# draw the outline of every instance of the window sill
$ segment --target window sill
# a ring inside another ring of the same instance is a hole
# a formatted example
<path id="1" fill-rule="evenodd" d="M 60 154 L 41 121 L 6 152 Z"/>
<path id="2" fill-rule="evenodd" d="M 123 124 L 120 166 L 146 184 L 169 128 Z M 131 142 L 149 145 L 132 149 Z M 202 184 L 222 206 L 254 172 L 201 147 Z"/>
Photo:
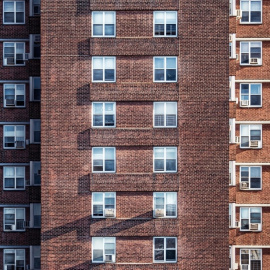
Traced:
<path id="1" fill-rule="evenodd" d="M 261 22 L 241 22 L 238 24 L 243 25 L 259 25 L 263 23 Z"/>

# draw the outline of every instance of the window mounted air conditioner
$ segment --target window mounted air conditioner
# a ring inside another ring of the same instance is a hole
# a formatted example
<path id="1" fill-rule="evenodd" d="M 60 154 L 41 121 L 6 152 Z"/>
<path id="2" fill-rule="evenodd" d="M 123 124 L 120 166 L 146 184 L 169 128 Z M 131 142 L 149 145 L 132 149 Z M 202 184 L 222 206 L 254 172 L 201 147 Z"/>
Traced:
<path id="1" fill-rule="evenodd" d="M 115 213 L 114 209 L 105 209 L 104 213 L 105 211 L 105 217 L 114 217 L 114 211 Z"/>
<path id="2" fill-rule="evenodd" d="M 24 228 L 30 228 L 30 221 L 24 221 Z"/>
<path id="3" fill-rule="evenodd" d="M 229 42 L 233 42 L 233 35 L 230 34 L 229 37 Z"/>
<path id="4" fill-rule="evenodd" d="M 6 106 L 15 106 L 15 99 L 6 99 Z"/>
<path id="5" fill-rule="evenodd" d="M 259 144 L 259 141 L 257 140 L 251 140 L 250 143 L 250 147 L 254 147 L 257 148 Z"/>
<path id="6" fill-rule="evenodd" d="M 240 189 L 249 189 L 249 182 L 241 182 L 240 185 Z"/>
<path id="7" fill-rule="evenodd" d="M 14 59 L 13 57 L 6 57 L 8 58 L 4 58 L 4 64 L 5 66 L 10 65 L 14 65 L 15 64 Z"/>
<path id="8" fill-rule="evenodd" d="M 258 64 L 258 59 L 256 58 L 251 58 L 250 60 L 250 64 Z"/>
<path id="9" fill-rule="evenodd" d="M 241 266 L 241 270 L 249 270 L 249 265 L 247 264 L 242 264 Z"/>
<path id="10" fill-rule="evenodd" d="M 21 149 L 24 148 L 24 141 L 16 141 L 16 147 L 17 149 Z"/>
<path id="11" fill-rule="evenodd" d="M 235 221 L 235 227 L 240 227 L 240 222 L 239 221 Z"/>
<path id="12" fill-rule="evenodd" d="M 242 10 L 236 10 L 236 17 L 239 19 L 243 18 L 242 17 Z"/>
<path id="13" fill-rule="evenodd" d="M 241 100 L 241 106 L 248 106 L 249 104 L 249 100 Z"/>
<path id="14" fill-rule="evenodd" d="M 259 228 L 259 224 L 255 223 L 250 223 L 250 230 L 258 230 Z"/>
<path id="15" fill-rule="evenodd" d="M 155 217 L 164 217 L 164 209 L 155 209 Z"/>
<path id="16" fill-rule="evenodd" d="M 16 225 L 5 225 L 5 230 L 8 231 L 16 231 Z"/>
<path id="17" fill-rule="evenodd" d="M 29 60 L 29 53 L 24 53 L 23 56 L 23 60 L 25 61 Z"/>
<path id="18" fill-rule="evenodd" d="M 235 138 L 235 143 L 239 144 L 240 142 L 240 138 L 241 137 L 237 136 Z"/>
<path id="19" fill-rule="evenodd" d="M 111 255 L 105 255 L 105 262 L 112 262 L 113 260 L 113 256 Z"/>

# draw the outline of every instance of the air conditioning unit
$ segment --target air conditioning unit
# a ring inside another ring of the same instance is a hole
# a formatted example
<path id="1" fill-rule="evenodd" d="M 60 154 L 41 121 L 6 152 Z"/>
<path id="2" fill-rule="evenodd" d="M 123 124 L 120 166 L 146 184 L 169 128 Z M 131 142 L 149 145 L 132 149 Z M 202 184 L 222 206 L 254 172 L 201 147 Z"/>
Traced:
<path id="1" fill-rule="evenodd" d="M 30 221 L 24 221 L 24 228 L 30 228 Z"/>
<path id="2" fill-rule="evenodd" d="M 249 182 L 241 182 L 240 185 L 240 189 L 249 189 Z"/>
<path id="3" fill-rule="evenodd" d="M 240 225 L 239 221 L 235 221 L 235 227 L 240 227 Z"/>
<path id="4" fill-rule="evenodd" d="M 241 100 L 241 106 L 248 106 L 249 104 L 249 100 Z"/>
<path id="5" fill-rule="evenodd" d="M 16 225 L 5 225 L 5 231 L 15 231 L 16 229 Z"/>
<path id="6" fill-rule="evenodd" d="M 114 209 L 105 209 L 104 213 L 105 211 L 105 217 L 114 217 L 115 212 Z"/>
<path id="7" fill-rule="evenodd" d="M 155 209 L 155 217 L 164 217 L 164 209 Z"/>
<path id="8" fill-rule="evenodd" d="M 14 65 L 15 64 L 14 59 L 14 57 L 6 57 L 8 58 L 4 58 L 4 62 L 3 62 L 5 66 L 10 65 Z"/>
<path id="9" fill-rule="evenodd" d="M 29 60 L 29 53 L 24 53 L 23 56 L 23 60 L 25 61 Z"/>
<path id="10" fill-rule="evenodd" d="M 24 148 L 24 141 L 16 141 L 16 147 L 17 149 L 21 149 Z"/>
<path id="11" fill-rule="evenodd" d="M 15 106 L 15 99 L 6 99 L 6 106 Z"/>
<path id="12" fill-rule="evenodd" d="M 257 148 L 259 144 L 259 141 L 255 140 L 251 140 L 250 143 L 250 147 L 254 147 Z"/>
<path id="13" fill-rule="evenodd" d="M 233 35 L 230 34 L 229 37 L 229 42 L 232 42 L 233 40 Z"/>
<path id="14" fill-rule="evenodd" d="M 258 64 L 258 59 L 256 58 L 251 58 L 250 60 L 250 64 Z"/>
<path id="15" fill-rule="evenodd" d="M 105 262 L 112 262 L 113 260 L 113 255 L 105 255 Z"/>
<path id="16" fill-rule="evenodd" d="M 235 143 L 239 144 L 240 142 L 240 137 L 239 136 L 235 136 Z"/>
<path id="17" fill-rule="evenodd" d="M 259 224 L 255 223 L 251 223 L 250 226 L 250 230 L 258 230 L 259 228 Z"/>
<path id="18" fill-rule="evenodd" d="M 239 19 L 243 18 L 242 17 L 242 10 L 236 10 L 236 17 Z"/>
<path id="19" fill-rule="evenodd" d="M 241 270 L 249 270 L 249 265 L 247 264 L 242 264 L 241 266 Z"/>

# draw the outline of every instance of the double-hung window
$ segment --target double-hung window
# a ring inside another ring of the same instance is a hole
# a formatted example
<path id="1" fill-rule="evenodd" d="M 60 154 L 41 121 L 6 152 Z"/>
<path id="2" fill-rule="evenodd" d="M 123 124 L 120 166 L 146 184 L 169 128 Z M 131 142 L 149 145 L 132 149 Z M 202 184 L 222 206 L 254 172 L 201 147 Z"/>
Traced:
<path id="1" fill-rule="evenodd" d="M 30 251 L 31 255 L 30 260 L 31 258 L 30 263 L 30 269 L 36 270 L 40 270 L 41 268 L 41 258 L 40 260 L 41 254 L 41 250 L 40 246 L 30 246 Z"/>
<path id="2" fill-rule="evenodd" d="M 240 134 L 241 138 L 240 147 L 243 148 L 262 148 L 262 125 L 240 125 Z"/>
<path id="3" fill-rule="evenodd" d="M 25 47 L 25 43 L 23 42 L 4 42 L 3 44 L 4 48 L 4 52 L 3 65 L 6 66 L 10 66 L 19 65 L 21 66 L 25 65 L 24 60 Z"/>
<path id="4" fill-rule="evenodd" d="M 235 16 L 235 0 L 229 0 L 229 15 L 231 16 Z"/>
<path id="5" fill-rule="evenodd" d="M 176 217 L 177 215 L 177 193 L 175 192 L 155 192 L 154 195 L 154 217 L 166 217 L 164 218 Z"/>
<path id="6" fill-rule="evenodd" d="M 262 176 L 262 167 L 260 166 L 241 166 L 240 169 L 240 188 L 243 189 L 256 190 L 260 190 L 262 187 L 262 179 L 261 174 Z"/>
<path id="7" fill-rule="evenodd" d="M 240 249 L 241 268 L 241 269 L 246 270 L 261 270 L 262 268 L 262 250 L 260 249 Z"/>
<path id="8" fill-rule="evenodd" d="M 92 36 L 95 37 L 115 37 L 116 29 L 116 13 L 112 11 L 96 11 L 92 12 Z"/>
<path id="9" fill-rule="evenodd" d="M 229 57 L 232 58 L 236 58 L 236 40 L 235 38 L 236 34 L 230 34 L 229 37 Z"/>
<path id="10" fill-rule="evenodd" d="M 23 84 L 4 84 L 4 107 L 8 108 L 21 107 L 25 107 L 25 85 Z"/>
<path id="11" fill-rule="evenodd" d="M 6 24 L 24 24 L 25 22 L 25 1 L 13 1 L 5 0 L 7 1 L 3 1 L 3 23 Z"/>
<path id="12" fill-rule="evenodd" d="M 30 0 L 30 16 L 39 16 L 40 14 L 40 0 Z"/>
<path id="13" fill-rule="evenodd" d="M 40 34 L 31 34 L 30 37 L 31 54 L 31 57 L 35 59 L 39 59 L 40 57 L 41 52 L 40 51 L 41 40 L 40 39 Z"/>
<path id="14" fill-rule="evenodd" d="M 235 76 L 229 76 L 229 100 L 231 101 L 235 101 Z"/>
<path id="15" fill-rule="evenodd" d="M 33 143 L 40 143 L 41 141 L 41 124 L 40 119 L 31 119 L 30 122 L 30 132 L 31 130 L 30 137 L 30 142 Z"/>
<path id="16" fill-rule="evenodd" d="M 30 100 L 33 101 L 40 101 L 41 93 L 41 82 L 40 77 L 30 77 Z"/>
<path id="17" fill-rule="evenodd" d="M 23 249 L 4 249 L 4 270 L 25 270 L 25 250 Z"/>
<path id="18" fill-rule="evenodd" d="M 92 125 L 94 127 L 115 127 L 115 102 L 93 102 L 92 105 L 92 116 L 93 114 Z"/>
<path id="19" fill-rule="evenodd" d="M 158 11 L 154 12 L 154 36 L 169 37 L 176 37 L 177 35 L 177 12 L 175 11 Z"/>
<path id="20" fill-rule="evenodd" d="M 95 263 L 113 263 L 115 262 L 116 252 L 116 241 L 115 237 L 92 237 L 92 262 Z"/>
<path id="21" fill-rule="evenodd" d="M 95 82 L 115 82 L 116 78 L 116 58 L 114 57 L 92 57 L 92 81 Z"/>
<path id="22" fill-rule="evenodd" d="M 30 180 L 32 181 L 30 181 L 32 185 L 40 185 L 41 183 L 41 162 L 39 161 L 30 161 L 30 170 L 31 174 L 30 175 Z"/>
<path id="23" fill-rule="evenodd" d="M 256 42 L 240 42 L 241 61 L 241 65 L 261 65 L 262 63 L 262 42 Z"/>
<path id="24" fill-rule="evenodd" d="M 240 4 L 240 8 L 242 12 L 242 14 L 241 23 L 245 23 L 252 24 L 261 23 L 262 21 L 262 0 L 241 0 Z"/>
<path id="25" fill-rule="evenodd" d="M 30 206 L 31 219 L 30 222 L 31 227 L 38 228 L 42 227 L 41 226 L 41 204 L 39 203 L 31 203 Z"/>
<path id="26" fill-rule="evenodd" d="M 3 167 L 4 173 L 4 190 L 23 190 L 25 187 L 25 167 L 21 167 L 5 166 Z"/>
<path id="27" fill-rule="evenodd" d="M 102 218 L 107 217 L 114 218 L 115 216 L 115 205 L 116 196 L 115 192 L 104 192 L 106 193 L 98 192 L 94 192 L 92 195 L 92 217 Z"/>
<path id="28" fill-rule="evenodd" d="M 154 57 L 154 82 L 176 82 L 177 80 L 177 57 Z"/>
<path id="29" fill-rule="evenodd" d="M 240 207 L 241 226 L 240 229 L 242 231 L 261 231 L 262 229 L 262 208 L 260 207 Z"/>
<path id="30" fill-rule="evenodd" d="M 92 150 L 93 164 L 92 171 L 95 172 L 115 172 L 116 163 L 115 160 L 115 148 L 113 147 L 93 147 Z"/>
<path id="31" fill-rule="evenodd" d="M 169 263 L 173 263 L 177 262 L 177 241 L 176 237 L 154 237 L 153 241 L 154 243 L 154 262 L 158 263 L 161 262 L 161 263 L 165 262 Z"/>
<path id="32" fill-rule="evenodd" d="M 235 161 L 229 161 L 229 185 L 235 185 Z"/>
<path id="33" fill-rule="evenodd" d="M 176 127 L 177 125 L 177 102 L 154 102 L 154 127 Z"/>
<path id="34" fill-rule="evenodd" d="M 175 147 L 155 147 L 154 150 L 154 172 L 176 172 L 177 170 L 177 148 Z"/>
<path id="35" fill-rule="evenodd" d="M 4 208 L 4 230 L 7 231 L 24 231 L 25 211 L 25 209 L 23 208 Z"/>
<path id="36" fill-rule="evenodd" d="M 5 125 L 3 126 L 4 130 L 4 149 L 24 149 L 25 147 L 25 126 L 23 125 Z"/>
<path id="37" fill-rule="evenodd" d="M 241 99 L 240 106 L 243 107 L 261 107 L 262 105 L 262 84 L 254 84 L 242 83 L 241 85 L 240 83 Z"/>

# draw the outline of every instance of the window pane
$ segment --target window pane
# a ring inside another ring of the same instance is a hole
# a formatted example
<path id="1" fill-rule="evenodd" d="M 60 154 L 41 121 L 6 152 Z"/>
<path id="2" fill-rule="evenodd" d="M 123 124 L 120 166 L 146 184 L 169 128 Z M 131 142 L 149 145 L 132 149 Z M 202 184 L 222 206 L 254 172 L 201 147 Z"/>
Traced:
<path id="1" fill-rule="evenodd" d="M 103 103 L 94 103 L 93 106 L 94 111 L 93 109 L 94 113 L 95 114 L 102 114 L 103 112 Z"/>
<path id="2" fill-rule="evenodd" d="M 166 12 L 166 24 L 176 24 L 176 12 Z"/>
<path id="3" fill-rule="evenodd" d="M 167 148 L 166 151 L 166 158 L 169 159 L 176 159 L 176 149 L 174 148 Z"/>
<path id="4" fill-rule="evenodd" d="M 16 212 L 16 219 L 24 219 L 24 209 L 17 209 Z"/>
<path id="5" fill-rule="evenodd" d="M 93 12 L 93 20 L 94 24 L 103 24 L 103 13 L 101 12 Z"/>
<path id="6" fill-rule="evenodd" d="M 261 260 L 261 251 L 259 250 L 250 250 L 250 259 L 253 260 Z"/>
<path id="7" fill-rule="evenodd" d="M 250 21 L 253 22 L 260 22 L 261 20 L 261 12 L 259 11 L 253 11 L 252 10 L 251 15 Z"/>
<path id="8" fill-rule="evenodd" d="M 114 69 L 105 69 L 105 81 L 114 81 Z"/>
<path id="9" fill-rule="evenodd" d="M 167 204 L 176 204 L 177 198 L 176 193 L 168 193 L 166 194 Z"/>
<path id="10" fill-rule="evenodd" d="M 154 170 L 157 171 L 164 171 L 164 160 L 155 160 L 154 165 Z"/>
<path id="11" fill-rule="evenodd" d="M 93 159 L 103 159 L 103 148 L 93 148 Z"/>
<path id="12" fill-rule="evenodd" d="M 158 81 L 164 81 L 164 70 L 156 69 L 155 70 L 155 79 L 153 80 Z"/>
<path id="13" fill-rule="evenodd" d="M 108 159 L 114 159 L 114 148 L 105 148 L 105 157 L 106 161 Z"/>
<path id="14" fill-rule="evenodd" d="M 93 68 L 96 69 L 103 69 L 103 59 L 101 58 L 94 58 L 93 61 Z"/>
<path id="15" fill-rule="evenodd" d="M 155 238 L 154 241 L 155 239 L 154 248 L 157 249 L 164 249 L 164 238 Z"/>
<path id="16" fill-rule="evenodd" d="M 166 246 L 167 250 L 169 248 L 176 248 L 175 238 L 167 238 L 166 241 Z"/>
<path id="17" fill-rule="evenodd" d="M 166 160 L 166 171 L 176 171 L 176 160 Z"/>
<path id="18" fill-rule="evenodd" d="M 164 35 L 164 24 L 155 24 L 155 35 Z"/>
<path id="19" fill-rule="evenodd" d="M 248 219 L 249 217 L 249 209 L 247 208 L 241 208 L 241 218 L 244 219 Z"/>
<path id="20" fill-rule="evenodd" d="M 176 114 L 176 103 L 166 103 L 166 113 L 169 114 Z"/>
<path id="21" fill-rule="evenodd" d="M 105 69 L 114 69 L 114 59 L 112 58 L 105 58 Z"/>
<path id="22" fill-rule="evenodd" d="M 159 261 L 157 260 L 163 261 L 164 259 L 164 250 L 155 250 L 155 260 L 156 260 Z"/>
<path id="23" fill-rule="evenodd" d="M 154 13 L 155 15 L 155 24 L 164 24 L 164 14 L 165 16 L 164 12 L 156 12 Z"/>
<path id="24" fill-rule="evenodd" d="M 24 10 L 24 2 L 16 2 L 16 12 L 23 12 Z"/>
<path id="25" fill-rule="evenodd" d="M 162 68 L 163 70 L 164 66 L 164 58 L 155 58 L 155 69 L 157 69 Z"/>
<path id="26" fill-rule="evenodd" d="M 94 115 L 93 118 L 93 126 L 103 126 L 103 116 L 101 115 Z"/>
<path id="27" fill-rule="evenodd" d="M 251 135 L 251 140 L 260 140 L 261 138 L 261 131 L 259 130 L 252 130 L 250 131 Z"/>
<path id="28" fill-rule="evenodd" d="M 114 171 L 114 160 L 106 160 L 105 163 L 105 171 Z"/>
<path id="29" fill-rule="evenodd" d="M 241 136 L 248 136 L 249 134 L 249 126 L 247 125 L 242 125 L 240 126 L 241 130 Z"/>
<path id="30" fill-rule="evenodd" d="M 5 264 L 15 264 L 15 253 L 5 253 Z"/>
<path id="31" fill-rule="evenodd" d="M 103 25 L 101 24 L 94 24 L 93 27 L 93 35 L 103 35 Z"/>
<path id="32" fill-rule="evenodd" d="M 93 252 L 93 261 L 98 261 L 102 262 L 103 260 L 103 248 L 102 250 L 94 249 Z"/>
<path id="33" fill-rule="evenodd" d="M 103 216 L 103 205 L 93 205 L 93 216 Z"/>
<path id="34" fill-rule="evenodd" d="M 169 69 L 175 69 L 176 67 L 176 58 L 167 58 L 166 61 L 166 68 Z"/>
<path id="35" fill-rule="evenodd" d="M 249 53 L 249 43 L 241 42 L 241 53 Z"/>
<path id="36" fill-rule="evenodd" d="M 114 14 L 116 13 L 112 12 L 105 12 L 105 24 L 114 24 Z"/>
<path id="37" fill-rule="evenodd" d="M 105 35 L 108 35 L 113 36 L 114 34 L 114 25 L 112 24 L 106 24 L 105 27 Z"/>
<path id="38" fill-rule="evenodd" d="M 261 223 L 261 214 L 259 213 L 251 213 L 251 217 L 249 218 L 251 218 L 250 222 L 253 223 Z"/>
<path id="39" fill-rule="evenodd" d="M 166 70 L 166 81 L 176 81 L 176 70 L 174 69 L 170 69 Z"/>
<path id="40" fill-rule="evenodd" d="M 251 167 L 250 170 L 250 175 L 251 177 L 260 178 L 261 171 L 260 167 Z"/>
<path id="41" fill-rule="evenodd" d="M 154 154 L 155 158 L 164 158 L 164 149 L 162 148 L 155 148 L 154 150 Z"/>
<path id="42" fill-rule="evenodd" d="M 4 2 L 4 12 L 14 12 L 14 2 Z"/>
<path id="43" fill-rule="evenodd" d="M 249 11 L 249 1 L 241 1 L 241 7 L 242 11 Z"/>
<path id="44" fill-rule="evenodd" d="M 154 103 L 155 113 L 156 114 L 164 114 L 164 103 Z"/>
<path id="45" fill-rule="evenodd" d="M 250 86 L 250 90 L 251 94 L 256 95 L 260 95 L 261 93 L 261 85 L 257 84 L 251 84 Z"/>
<path id="46" fill-rule="evenodd" d="M 175 261 L 176 259 L 176 251 L 174 250 L 166 250 L 166 261 Z"/>

